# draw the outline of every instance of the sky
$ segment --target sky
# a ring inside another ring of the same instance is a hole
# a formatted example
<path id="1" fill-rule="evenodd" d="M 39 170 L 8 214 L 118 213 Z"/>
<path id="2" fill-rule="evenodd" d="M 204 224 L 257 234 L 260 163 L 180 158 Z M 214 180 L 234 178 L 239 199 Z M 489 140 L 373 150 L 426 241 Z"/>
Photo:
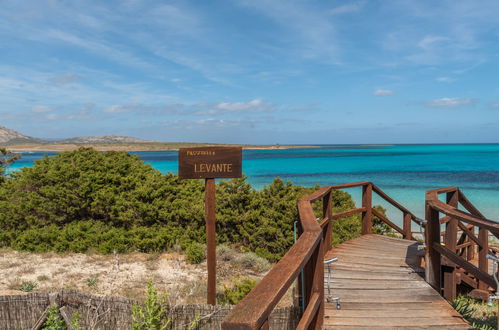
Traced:
<path id="1" fill-rule="evenodd" d="M 114 1 L 0 0 L 0 124 L 30 136 L 48 138 L 115 134 L 162 141 L 268 144 L 445 143 L 499 143 L 499 2 L 495 0 L 409 1 L 399 0 L 343 1 L 244 0 L 222 1 L 154 1 L 128 0 Z"/>

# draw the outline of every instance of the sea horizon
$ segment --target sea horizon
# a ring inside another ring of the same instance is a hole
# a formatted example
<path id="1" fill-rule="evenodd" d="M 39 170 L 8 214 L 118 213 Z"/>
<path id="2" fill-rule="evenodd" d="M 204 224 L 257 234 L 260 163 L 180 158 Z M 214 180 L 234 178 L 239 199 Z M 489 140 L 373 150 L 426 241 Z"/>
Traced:
<path id="1" fill-rule="evenodd" d="M 499 209 L 496 204 L 499 199 L 499 143 L 481 143 L 445 144 L 315 144 L 316 148 L 301 148 L 257 150 L 243 150 L 243 172 L 248 178 L 248 182 L 258 190 L 269 184 L 277 177 L 306 187 L 340 184 L 361 181 L 371 181 L 419 217 L 424 217 L 424 199 L 426 190 L 448 186 L 458 186 L 484 215 L 491 219 L 499 219 Z M 145 151 L 129 153 L 138 155 L 142 160 L 163 173 L 177 173 L 177 151 Z M 9 167 L 9 173 L 25 166 L 32 166 L 34 161 L 46 155 L 53 156 L 56 152 L 22 152 L 22 158 Z M 391 220 L 400 225 L 402 221 L 402 214 L 376 197 L 373 202 L 387 208 L 387 213 Z M 358 206 L 360 203 L 360 189 L 348 189 Z"/>

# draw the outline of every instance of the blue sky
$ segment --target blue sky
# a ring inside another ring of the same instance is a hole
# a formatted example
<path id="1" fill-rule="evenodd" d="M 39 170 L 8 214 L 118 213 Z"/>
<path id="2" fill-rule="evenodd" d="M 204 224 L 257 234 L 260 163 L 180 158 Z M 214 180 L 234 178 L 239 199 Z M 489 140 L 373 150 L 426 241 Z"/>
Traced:
<path id="1" fill-rule="evenodd" d="M 207 142 L 289 144 L 332 143 L 402 143 L 499 142 L 499 2 L 495 0 L 471 1 L 311 1 L 267 0 L 201 1 L 83 1 L 1 0 L 0 26 L 0 124 L 32 136 L 47 138 L 113 134 L 165 141 L 203 141 Z"/>

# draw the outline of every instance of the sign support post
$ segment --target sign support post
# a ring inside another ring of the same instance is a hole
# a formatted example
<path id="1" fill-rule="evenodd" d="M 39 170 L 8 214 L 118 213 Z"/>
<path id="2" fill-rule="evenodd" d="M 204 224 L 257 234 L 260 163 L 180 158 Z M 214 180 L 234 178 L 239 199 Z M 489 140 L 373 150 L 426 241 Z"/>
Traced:
<path id="1" fill-rule="evenodd" d="M 205 212 L 206 234 L 207 258 L 208 283 L 207 294 L 207 304 L 216 305 L 216 191 L 215 178 L 237 178 L 242 176 L 242 147 L 200 147 L 198 148 L 179 148 L 179 178 L 184 179 L 205 179 Z"/>
<path id="2" fill-rule="evenodd" d="M 205 178 L 205 211 L 206 233 L 207 255 L 208 280 L 207 295 L 207 304 L 216 305 L 216 223 L 216 187 L 214 178 Z"/>

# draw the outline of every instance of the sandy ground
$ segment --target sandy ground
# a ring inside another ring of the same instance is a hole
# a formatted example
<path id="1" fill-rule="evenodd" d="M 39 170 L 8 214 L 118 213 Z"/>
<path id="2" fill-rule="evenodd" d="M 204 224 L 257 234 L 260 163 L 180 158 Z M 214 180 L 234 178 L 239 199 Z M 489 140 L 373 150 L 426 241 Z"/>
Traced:
<path id="1" fill-rule="evenodd" d="M 10 145 L 6 146 L 7 149 L 14 152 L 34 152 L 38 151 L 53 152 L 71 151 L 83 147 L 91 147 L 99 151 L 153 151 L 178 150 L 179 147 L 184 147 L 184 145 L 180 146 L 178 144 L 162 143 L 140 143 L 132 144 L 128 143 L 100 144 L 95 144 L 90 143 L 86 144 L 34 144 Z M 249 150 L 278 150 L 302 148 L 315 148 L 315 146 L 310 146 L 266 145 L 243 145 L 242 148 Z M 207 144 L 205 145 L 185 145 L 185 147 L 204 146 L 211 146 Z M 220 147 L 225 145 L 216 145 Z M 237 145 L 229 145 L 232 146 L 239 146 Z"/>
<path id="2" fill-rule="evenodd" d="M 152 280 L 159 292 L 167 293 L 171 304 L 200 303 L 205 303 L 206 287 L 206 262 L 196 265 L 187 264 L 183 255 L 178 253 L 151 254 L 135 253 L 117 256 L 111 255 L 83 254 L 67 254 L 45 253 L 40 254 L 19 252 L 6 249 L 0 251 L 0 295 L 24 293 L 20 289 L 23 283 L 30 282 L 37 283 L 34 292 L 49 291 L 56 291 L 62 289 L 74 289 L 91 293 L 126 297 L 139 300 L 143 299 L 147 281 Z M 236 279 L 245 275 L 258 280 L 263 277 L 265 273 L 258 273 L 224 261 L 219 261 L 217 267 L 219 291 Z"/>

